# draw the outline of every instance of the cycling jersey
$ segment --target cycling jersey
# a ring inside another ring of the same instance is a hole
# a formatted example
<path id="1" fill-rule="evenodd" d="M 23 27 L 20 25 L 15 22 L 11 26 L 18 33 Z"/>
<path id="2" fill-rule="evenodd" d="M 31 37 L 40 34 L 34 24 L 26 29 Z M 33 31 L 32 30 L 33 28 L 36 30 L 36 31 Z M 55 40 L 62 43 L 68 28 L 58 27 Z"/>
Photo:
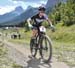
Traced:
<path id="1" fill-rule="evenodd" d="M 42 26 L 41 25 L 44 20 L 48 20 L 48 16 L 45 14 L 41 17 L 40 18 L 38 13 L 37 15 L 36 15 L 32 17 L 31 16 L 31 20 L 33 20 L 34 21 L 33 26 L 40 27 L 38 26 Z"/>

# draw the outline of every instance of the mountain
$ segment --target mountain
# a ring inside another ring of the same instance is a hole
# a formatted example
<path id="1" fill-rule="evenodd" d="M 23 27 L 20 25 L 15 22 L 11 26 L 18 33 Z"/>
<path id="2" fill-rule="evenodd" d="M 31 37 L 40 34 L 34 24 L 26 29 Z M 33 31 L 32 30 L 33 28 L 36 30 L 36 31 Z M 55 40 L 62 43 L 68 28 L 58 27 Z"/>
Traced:
<path id="1" fill-rule="evenodd" d="M 23 9 L 21 6 L 19 6 L 15 8 L 15 13 L 19 15 L 20 14 L 25 11 Z"/>
<path id="2" fill-rule="evenodd" d="M 26 10 L 26 11 L 33 8 L 33 7 L 29 5 Z"/>
<path id="3" fill-rule="evenodd" d="M 57 2 L 57 0 L 48 0 L 46 4 L 46 13 L 47 15 L 50 11 L 51 12 L 52 9 Z"/>
<path id="4" fill-rule="evenodd" d="M 47 8 L 46 13 L 48 14 L 51 10 L 52 12 L 52 9 L 57 3 L 62 2 L 66 2 L 68 0 L 48 0 L 46 6 L 46 10 Z"/>
<path id="5" fill-rule="evenodd" d="M 24 11 L 22 7 L 20 6 L 18 7 L 16 7 L 14 11 L 7 13 L 3 15 L 0 15 L 0 23 L 1 23 L 11 20 L 15 17 L 19 15 Z"/>
<path id="6" fill-rule="evenodd" d="M 48 7 L 52 7 L 56 4 L 58 0 L 48 0 L 46 5 L 47 9 Z"/>
<path id="7" fill-rule="evenodd" d="M 10 26 L 10 25 L 17 25 L 24 22 L 24 21 L 27 20 L 28 18 L 33 16 L 38 13 L 38 8 L 33 8 L 33 7 L 29 6 L 27 8 L 26 11 L 23 12 L 23 13 L 15 17 L 12 20 L 10 18 L 9 21 L 5 21 L 4 23 L 1 23 L 1 25 L 4 25 L 4 26 L 7 25 L 7 26 Z M 46 4 L 46 13 L 48 14 L 52 9 L 58 3 L 58 0 L 48 0 L 47 4 Z M 61 0 L 62 1 L 62 0 Z M 64 1 L 64 0 L 63 0 Z"/>
<path id="8" fill-rule="evenodd" d="M 66 2 L 68 0 L 48 0 L 46 5 L 47 9 L 48 7 L 52 7 L 56 4 L 60 2 Z"/>
<path id="9" fill-rule="evenodd" d="M 31 7 L 30 9 L 28 8 L 25 12 L 24 11 L 21 15 L 17 16 L 11 20 L 7 21 L 9 22 L 2 23 L 0 24 L 5 25 L 17 25 L 23 22 L 27 19 L 35 14 L 37 14 L 38 11 L 37 8 L 35 8 Z M 28 7 L 29 7 L 29 6 L 28 5 Z M 10 24 L 10 22 L 11 22 L 11 23 Z"/>

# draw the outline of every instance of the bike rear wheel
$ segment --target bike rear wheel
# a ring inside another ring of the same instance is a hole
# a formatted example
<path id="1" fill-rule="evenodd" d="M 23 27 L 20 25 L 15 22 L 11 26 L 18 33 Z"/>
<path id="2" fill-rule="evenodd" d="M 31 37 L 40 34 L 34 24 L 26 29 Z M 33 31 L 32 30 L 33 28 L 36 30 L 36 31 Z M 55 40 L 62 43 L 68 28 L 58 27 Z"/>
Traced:
<path id="1" fill-rule="evenodd" d="M 30 42 L 30 51 L 32 56 L 35 57 L 37 53 L 37 44 L 35 43 L 36 39 L 31 39 Z"/>
<path id="2" fill-rule="evenodd" d="M 52 55 L 52 45 L 51 41 L 48 36 L 44 35 L 40 42 L 40 48 L 41 46 L 40 50 L 40 54 L 43 58 L 44 62 L 48 62 L 46 63 L 50 62 Z"/>

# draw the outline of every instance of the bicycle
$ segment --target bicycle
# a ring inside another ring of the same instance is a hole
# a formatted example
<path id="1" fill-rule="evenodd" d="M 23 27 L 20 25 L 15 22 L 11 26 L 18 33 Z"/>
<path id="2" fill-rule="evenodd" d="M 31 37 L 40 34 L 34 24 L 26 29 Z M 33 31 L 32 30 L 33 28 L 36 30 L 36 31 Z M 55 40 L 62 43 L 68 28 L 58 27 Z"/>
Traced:
<path id="1" fill-rule="evenodd" d="M 40 55 L 43 59 L 43 61 L 48 63 L 48 61 L 49 63 L 52 57 L 52 44 L 51 40 L 46 34 L 46 28 L 43 26 L 42 26 L 38 29 L 40 29 L 40 33 L 37 35 L 35 39 L 32 39 L 31 37 L 30 44 L 30 49 L 31 55 L 35 57 L 37 53 L 37 49 L 38 51 L 39 49 Z"/>

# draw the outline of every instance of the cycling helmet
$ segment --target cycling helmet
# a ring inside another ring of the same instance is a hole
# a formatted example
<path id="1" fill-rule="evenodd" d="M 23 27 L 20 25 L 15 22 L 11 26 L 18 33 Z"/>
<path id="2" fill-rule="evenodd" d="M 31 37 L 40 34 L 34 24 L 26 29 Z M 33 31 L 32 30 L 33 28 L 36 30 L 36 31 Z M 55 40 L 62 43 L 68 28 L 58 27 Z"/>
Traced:
<path id="1" fill-rule="evenodd" d="M 47 8 L 43 5 L 41 5 L 38 10 L 41 11 L 45 11 L 46 9 Z"/>

